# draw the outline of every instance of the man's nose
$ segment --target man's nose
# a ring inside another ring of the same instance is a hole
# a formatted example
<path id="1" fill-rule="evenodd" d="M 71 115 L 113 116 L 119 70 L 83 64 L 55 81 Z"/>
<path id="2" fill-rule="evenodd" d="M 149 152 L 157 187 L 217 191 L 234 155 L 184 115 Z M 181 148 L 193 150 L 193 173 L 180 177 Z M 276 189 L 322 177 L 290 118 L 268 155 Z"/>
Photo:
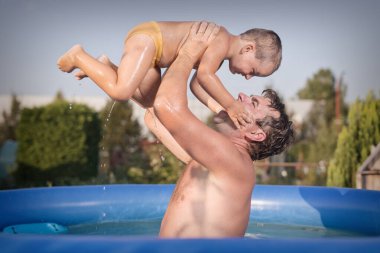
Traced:
<path id="1" fill-rule="evenodd" d="M 238 100 L 240 101 L 244 101 L 248 96 L 243 93 L 239 93 L 238 96 Z"/>

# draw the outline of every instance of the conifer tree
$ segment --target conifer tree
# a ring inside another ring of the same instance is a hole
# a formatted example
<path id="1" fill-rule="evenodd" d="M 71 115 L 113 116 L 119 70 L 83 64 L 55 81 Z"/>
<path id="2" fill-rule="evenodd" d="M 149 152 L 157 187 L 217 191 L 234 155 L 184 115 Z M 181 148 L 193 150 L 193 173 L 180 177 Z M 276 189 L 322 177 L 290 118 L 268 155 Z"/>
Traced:
<path id="1" fill-rule="evenodd" d="M 377 145 L 380 141 L 380 100 L 374 96 L 373 92 L 369 92 L 369 93 L 364 101 L 357 99 L 350 107 L 348 118 L 348 126 L 343 128 L 342 132 L 340 133 L 337 148 L 334 154 L 334 157 L 328 169 L 328 179 L 327 184 L 330 186 L 353 187 L 355 186 L 355 179 L 357 171 L 361 164 L 363 163 L 370 153 L 371 147 Z"/>

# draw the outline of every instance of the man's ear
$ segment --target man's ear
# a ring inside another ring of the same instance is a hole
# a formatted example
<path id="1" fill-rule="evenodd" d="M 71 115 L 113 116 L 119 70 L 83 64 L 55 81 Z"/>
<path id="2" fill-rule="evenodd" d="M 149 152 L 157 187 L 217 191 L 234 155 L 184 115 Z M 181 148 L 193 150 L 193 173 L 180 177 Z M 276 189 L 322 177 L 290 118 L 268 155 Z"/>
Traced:
<path id="1" fill-rule="evenodd" d="M 243 47 L 242 46 L 241 53 L 246 53 L 251 51 L 255 51 L 256 50 L 256 46 L 255 43 L 250 42 L 246 43 Z"/>
<path id="2" fill-rule="evenodd" d="M 266 133 L 260 128 L 259 128 L 254 131 L 250 132 L 246 132 L 245 134 L 245 138 L 251 141 L 261 142 L 265 140 L 266 138 Z"/>

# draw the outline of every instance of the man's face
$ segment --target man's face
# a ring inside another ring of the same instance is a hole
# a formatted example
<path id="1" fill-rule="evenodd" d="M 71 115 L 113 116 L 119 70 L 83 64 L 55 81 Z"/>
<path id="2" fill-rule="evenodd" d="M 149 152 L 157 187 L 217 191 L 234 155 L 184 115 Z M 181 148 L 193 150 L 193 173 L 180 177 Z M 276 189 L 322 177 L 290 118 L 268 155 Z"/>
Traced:
<path id="1" fill-rule="evenodd" d="M 280 113 L 271 107 L 270 108 L 271 103 L 270 99 L 262 96 L 253 95 L 251 96 L 247 96 L 247 95 L 243 93 L 239 93 L 238 97 L 238 101 L 241 101 L 244 105 L 247 111 L 250 112 L 250 116 L 252 117 L 253 121 L 261 120 L 265 118 L 266 116 L 270 116 L 276 118 L 280 117 Z"/>
<path id="2" fill-rule="evenodd" d="M 276 110 L 270 107 L 271 102 L 268 98 L 261 96 L 254 95 L 250 96 L 243 93 L 239 93 L 237 100 L 242 103 L 245 108 L 249 114 L 252 123 L 248 124 L 248 127 L 256 128 L 258 127 L 256 123 L 257 120 L 261 120 L 268 116 L 276 118 L 280 117 L 280 113 Z M 225 124 L 229 125 L 230 127 L 234 125 L 228 115 L 225 111 L 222 111 L 214 117 L 214 121 L 216 125 L 220 124 L 220 128 Z"/>

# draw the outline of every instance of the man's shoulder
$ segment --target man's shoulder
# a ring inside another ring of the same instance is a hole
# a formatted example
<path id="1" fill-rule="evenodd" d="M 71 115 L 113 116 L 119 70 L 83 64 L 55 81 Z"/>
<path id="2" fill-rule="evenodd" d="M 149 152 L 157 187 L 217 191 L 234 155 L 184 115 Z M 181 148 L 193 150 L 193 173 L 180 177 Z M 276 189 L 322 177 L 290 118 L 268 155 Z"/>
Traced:
<path id="1" fill-rule="evenodd" d="M 212 164 L 213 168 L 207 168 L 214 173 L 241 180 L 247 177 L 251 177 L 254 172 L 253 162 L 249 156 L 248 152 L 243 152 L 237 148 L 237 153 L 232 150 L 223 150 L 222 148 L 219 150 L 222 155 L 219 155 L 217 160 Z"/>

